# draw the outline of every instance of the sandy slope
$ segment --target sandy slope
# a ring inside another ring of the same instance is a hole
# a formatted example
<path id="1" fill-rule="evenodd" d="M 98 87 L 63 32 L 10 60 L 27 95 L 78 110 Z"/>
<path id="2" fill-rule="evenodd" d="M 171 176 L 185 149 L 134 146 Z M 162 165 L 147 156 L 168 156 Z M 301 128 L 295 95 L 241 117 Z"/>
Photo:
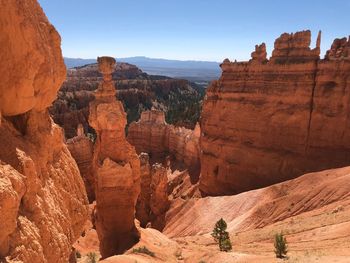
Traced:
<path id="1" fill-rule="evenodd" d="M 282 231 L 286 236 L 289 243 L 290 262 L 350 262 L 350 166 L 340 169 L 328 170 L 320 172 L 307 174 L 296 179 L 268 187 L 244 193 L 234 196 L 210 197 L 174 204 L 167 215 L 167 224 L 164 230 L 165 234 L 182 244 L 190 262 L 197 262 L 201 259 L 207 262 L 218 262 L 218 255 L 223 254 L 218 252 L 209 235 L 215 222 L 222 217 L 226 220 L 235 252 L 250 255 L 229 254 L 233 257 L 226 262 L 270 262 L 274 260 L 273 245 L 273 234 Z M 201 255 L 198 251 L 203 251 Z M 226 257 L 230 256 L 226 252 Z"/>
<path id="2" fill-rule="evenodd" d="M 163 234 L 153 229 L 142 230 L 141 240 L 135 247 L 145 246 L 155 253 L 155 257 L 133 253 L 131 248 L 125 255 L 110 258 L 103 262 L 168 262 L 211 263 L 222 262 L 343 262 L 350 262 L 350 167 L 342 168 L 307 174 L 295 179 L 283 183 L 233 196 L 211 197 L 174 202 L 167 215 L 167 223 Z M 227 222 L 234 251 L 228 253 L 220 252 L 210 235 L 214 224 L 222 216 Z M 285 234 L 289 245 L 289 258 L 284 261 L 276 259 L 273 250 L 273 238 L 274 234 L 281 231 Z"/>

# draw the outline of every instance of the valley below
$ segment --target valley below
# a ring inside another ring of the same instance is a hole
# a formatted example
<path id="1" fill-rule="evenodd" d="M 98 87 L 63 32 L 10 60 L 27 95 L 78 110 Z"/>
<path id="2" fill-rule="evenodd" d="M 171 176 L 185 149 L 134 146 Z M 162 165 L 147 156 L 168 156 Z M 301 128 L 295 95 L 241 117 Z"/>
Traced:
<path id="1" fill-rule="evenodd" d="M 273 262 L 350 262 L 350 37 L 336 39 L 321 59 L 321 31 L 317 34 L 316 45 L 311 48 L 311 30 L 281 34 L 275 41 L 271 57 L 267 56 L 265 43 L 256 45 L 249 61 L 233 62 L 226 58 L 220 65 L 219 76 L 215 77 L 215 63 L 204 64 L 188 61 L 189 68 L 176 69 L 178 61 L 155 61 L 142 57 L 131 58 L 126 62 L 121 62 L 110 56 L 99 56 L 96 61 L 74 61 L 62 57 L 60 36 L 36 0 L 0 1 L 0 57 L 4 63 L 0 67 L 0 198 L 0 263 L 113 263 L 182 262 L 186 263 Z M 177 74 L 169 74 L 169 69 L 147 64 L 152 63 L 168 63 Z M 142 60 L 149 69 L 144 71 L 131 62 Z M 198 72 L 194 65 L 208 68 Z"/>

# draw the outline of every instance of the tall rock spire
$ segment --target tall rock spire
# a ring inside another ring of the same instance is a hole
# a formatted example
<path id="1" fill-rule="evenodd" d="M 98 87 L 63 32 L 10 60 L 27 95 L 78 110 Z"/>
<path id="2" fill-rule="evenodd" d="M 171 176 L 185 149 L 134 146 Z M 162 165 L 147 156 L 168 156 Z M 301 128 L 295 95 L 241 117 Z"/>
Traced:
<path id="1" fill-rule="evenodd" d="M 322 34 L 321 29 L 318 33 L 317 39 L 316 42 L 316 48 L 319 48 L 320 50 L 321 40 L 321 32 Z"/>
<path id="2" fill-rule="evenodd" d="M 96 228 L 100 242 L 100 251 L 103 258 L 122 253 L 138 241 L 139 235 L 134 223 L 135 215 L 135 206 L 140 190 L 140 162 L 134 148 L 126 140 L 125 135 L 126 115 L 120 101 L 115 99 L 115 84 L 112 79 L 112 73 L 115 67 L 115 59 L 110 57 L 98 57 L 99 69 L 103 75 L 103 80 L 95 93 L 95 100 L 90 103 L 90 108 L 89 123 L 95 129 L 97 136 L 94 148 L 93 166 L 95 180 L 96 210 Z"/>

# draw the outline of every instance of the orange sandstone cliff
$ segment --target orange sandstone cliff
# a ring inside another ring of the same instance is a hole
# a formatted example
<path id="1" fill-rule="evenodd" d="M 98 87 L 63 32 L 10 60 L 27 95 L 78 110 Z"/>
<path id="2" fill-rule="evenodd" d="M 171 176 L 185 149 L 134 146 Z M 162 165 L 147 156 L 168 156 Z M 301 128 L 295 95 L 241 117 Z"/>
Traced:
<path id="1" fill-rule="evenodd" d="M 103 258 L 122 253 L 138 241 L 139 235 L 134 223 L 136 202 L 140 191 L 140 162 L 134 148 L 127 142 L 125 137 L 126 115 L 120 101 L 115 99 L 115 89 L 114 82 L 111 75 L 116 61 L 110 57 L 98 57 L 99 68 L 103 76 L 103 80 L 95 93 L 95 99 L 90 104 L 89 124 L 95 129 L 97 136 L 94 147 L 93 164 L 93 168 L 95 181 L 96 213 L 95 223 L 100 242 L 100 252 Z"/>
<path id="2" fill-rule="evenodd" d="M 24 0 L 20 1 L 0 1 L 0 59 L 2 63 L 0 67 L 0 73 L 2 77 L 0 84 L 0 110 L 1 114 L 0 137 L 0 261 L 11 262 L 68 262 L 72 249 L 72 245 L 82 232 L 84 223 L 88 215 L 86 192 L 77 165 L 63 142 L 63 134 L 61 128 L 54 124 L 47 111 L 47 107 L 52 103 L 56 96 L 57 91 L 65 78 L 65 68 L 60 47 L 60 37 L 53 26 L 49 22 L 38 3 L 33 0 Z"/>
<path id="3" fill-rule="evenodd" d="M 87 193 L 88 199 L 91 204 L 95 199 L 95 184 L 94 175 L 92 170 L 93 150 L 93 143 L 91 139 L 87 137 L 84 133 L 83 127 L 80 123 L 77 130 L 77 136 L 67 140 L 67 145 L 70 152 L 72 156 L 75 160 L 77 164 L 82 178 L 84 182 Z"/>
<path id="4" fill-rule="evenodd" d="M 200 159 L 199 161 L 200 151 L 199 145 L 200 129 L 198 123 L 194 130 L 188 129 L 167 124 L 165 120 L 164 112 L 156 110 L 142 112 L 142 113 L 139 121 L 131 123 L 128 129 L 128 140 L 135 148 L 138 153 L 145 152 L 149 154 L 152 163 L 157 162 L 165 163 L 165 159 L 169 156 L 173 159 L 182 164 L 188 169 L 191 177 L 191 181 L 195 183 L 198 179 L 200 167 Z"/>
<path id="5" fill-rule="evenodd" d="M 249 62 L 230 62 L 227 58 L 221 65 L 223 75 L 208 88 L 201 116 L 201 167 L 200 190 L 205 194 L 212 195 L 233 194 L 269 185 L 299 176 L 306 172 L 345 166 L 350 164 L 350 114 L 350 78 L 350 39 L 336 39 L 324 59 L 319 59 L 320 47 L 320 32 L 317 39 L 316 48 L 310 49 L 311 31 L 304 31 L 293 34 L 282 34 L 276 41 L 270 60 L 266 60 L 266 49 L 265 44 L 256 47 Z"/>

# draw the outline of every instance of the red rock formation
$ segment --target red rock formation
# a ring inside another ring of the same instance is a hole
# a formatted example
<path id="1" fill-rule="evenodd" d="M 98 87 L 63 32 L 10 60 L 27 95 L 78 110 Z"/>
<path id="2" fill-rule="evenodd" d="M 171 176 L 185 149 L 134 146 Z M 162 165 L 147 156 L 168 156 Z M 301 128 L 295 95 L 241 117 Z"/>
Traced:
<path id="1" fill-rule="evenodd" d="M 136 202 L 140 191 L 140 162 L 134 148 L 126 141 L 125 134 L 126 116 L 121 102 L 115 99 L 115 89 L 111 74 L 114 68 L 115 60 L 109 57 L 102 57 L 98 59 L 99 64 L 99 68 L 103 75 L 103 80 L 95 94 L 95 100 L 90 103 L 90 110 L 89 123 L 95 129 L 97 136 L 94 148 L 93 164 L 96 181 L 95 193 L 96 197 L 96 228 L 100 241 L 100 251 L 103 258 L 123 252 L 138 241 L 139 235 L 134 223 Z"/>
<path id="2" fill-rule="evenodd" d="M 161 111 L 154 110 L 143 112 L 139 121 L 131 123 L 128 130 L 128 141 L 135 146 L 137 153 L 146 152 L 150 154 L 152 162 L 164 162 L 165 158 L 169 155 L 171 156 L 179 162 L 184 163 L 190 171 L 191 178 L 193 182 L 198 181 L 198 176 L 200 167 L 199 152 L 199 143 L 200 129 L 198 124 L 194 130 L 192 130 L 167 124 L 165 121 L 164 113 Z"/>
<path id="3" fill-rule="evenodd" d="M 175 241 L 171 240 L 167 237 L 158 231 L 154 229 L 150 228 L 146 228 L 146 229 L 138 227 L 141 235 L 140 241 L 131 249 L 126 252 L 125 254 L 116 256 L 110 257 L 99 262 L 104 263 L 136 263 L 134 262 L 146 263 L 150 262 L 155 263 L 161 263 L 165 262 L 170 263 L 175 263 L 179 262 L 179 254 L 181 257 L 181 249 L 179 245 Z M 154 253 L 154 257 L 145 253 L 138 253 L 133 250 L 138 249 L 145 247 L 149 250 Z"/>
<path id="4" fill-rule="evenodd" d="M 186 200 L 192 198 L 199 198 L 202 196 L 201 195 L 198 188 L 199 183 L 193 184 L 191 183 L 189 175 L 187 170 L 183 170 L 185 171 L 175 171 L 172 173 L 168 174 L 168 197 L 171 202 L 176 201 L 176 199 L 180 198 Z"/>
<path id="5" fill-rule="evenodd" d="M 90 203 L 95 200 L 95 196 L 94 187 L 95 183 L 92 169 L 93 149 L 93 143 L 90 139 L 85 136 L 82 125 L 81 124 L 78 128 L 77 136 L 71 139 L 67 139 L 67 145 L 70 152 L 72 156 L 75 160 L 77 164 L 82 178 L 84 182 L 88 197 Z"/>
<path id="6" fill-rule="evenodd" d="M 311 31 L 307 30 L 289 34 L 285 33 L 275 40 L 274 47 L 270 61 L 276 64 L 300 63 L 309 62 L 313 62 L 319 59 L 320 49 L 320 39 L 321 31 L 319 34 L 316 47 L 312 50 L 310 49 L 311 37 Z"/>
<path id="7" fill-rule="evenodd" d="M 150 214 L 151 226 L 156 229 L 161 230 L 163 229 L 165 222 L 165 215 L 170 205 L 168 198 L 168 184 L 167 169 L 160 164 L 153 164 L 151 171 L 151 181 L 150 188 L 151 192 L 150 201 L 150 209 L 151 213 Z"/>
<path id="8" fill-rule="evenodd" d="M 251 53 L 251 57 L 252 57 L 251 61 L 262 63 L 267 62 L 267 56 L 266 47 L 265 43 L 260 44 L 262 45 L 256 45 L 255 47 L 255 51 Z"/>
<path id="9" fill-rule="evenodd" d="M 247 62 L 230 63 L 227 59 L 221 66 L 223 71 L 221 78 L 209 87 L 203 107 L 201 125 L 202 130 L 201 143 L 202 148 L 200 189 L 204 194 L 214 195 L 231 194 L 265 186 L 299 176 L 305 172 L 345 166 L 350 163 L 349 127 L 345 124 L 350 121 L 349 112 L 350 88 L 348 80 L 350 73 L 350 58 L 342 56 L 333 60 L 319 60 L 320 33 L 315 50 L 310 48 L 310 30 L 292 34 L 283 34 L 276 40 L 271 59 L 267 63 Z M 329 53 L 330 59 L 339 45 L 335 43 Z"/>
<path id="10" fill-rule="evenodd" d="M 345 38 L 345 37 L 341 39 L 335 39 L 332 45 L 330 50 L 326 52 L 325 58 L 330 60 L 339 59 L 346 59 L 350 57 L 350 35 L 348 39 Z"/>
<path id="11" fill-rule="evenodd" d="M 140 194 L 138 198 L 136 209 L 136 217 L 140 222 L 141 227 L 145 227 L 150 224 L 151 227 L 160 230 L 164 227 L 164 220 L 165 214 L 168 209 L 170 204 L 168 196 L 168 173 L 171 173 L 168 169 L 157 163 L 152 165 L 152 168 L 149 164 L 149 157 L 147 153 L 140 153 L 141 171 L 141 190 Z"/>
<path id="12" fill-rule="evenodd" d="M 65 76 L 65 68 L 60 48 L 60 37 L 48 20 L 37 2 L 33 0 L 24 0 L 20 1 L 2 1 L 0 11 L 0 40 L 1 44 L 0 55 L 1 64 L 0 71 L 2 78 L 0 85 L 0 109 L 2 117 L 0 131 L 0 261 L 13 262 L 67 262 L 72 251 L 72 244 L 80 235 L 88 215 L 86 192 L 77 167 L 67 148 L 63 142 L 62 130 L 54 124 L 49 116 L 46 108 L 52 103 Z"/>
<path id="13" fill-rule="evenodd" d="M 169 151 L 166 137 L 167 133 L 167 128 L 168 126 L 165 121 L 164 113 L 161 111 L 151 110 L 153 111 L 148 111 L 142 112 L 140 120 L 136 122 L 131 123 L 128 130 L 128 141 L 134 146 L 138 154 L 145 152 L 149 154 L 153 162 L 157 161 L 160 162 L 164 159 L 167 152 Z"/>
<path id="14" fill-rule="evenodd" d="M 28 0 L 24 3 L 14 3 L 14 1 L 4 1 L 1 5 L 1 49 L 0 58 L 3 64 L 8 66 L 0 68 L 0 74 L 2 78 L 0 86 L 0 110 L 4 116 L 11 116 L 21 114 L 32 109 L 39 111 L 45 110 L 49 106 L 56 97 L 58 90 L 66 72 L 60 47 L 60 37 L 54 27 L 49 23 L 40 6 L 33 0 Z M 32 13 L 41 14 L 37 16 L 31 15 Z M 24 73 L 20 78 L 18 72 Z M 25 48 L 22 43 L 26 43 Z"/>
<path id="15" fill-rule="evenodd" d="M 149 162 L 149 157 L 147 153 L 141 153 L 139 157 L 141 166 L 140 169 L 140 173 L 141 189 L 140 194 L 137 201 L 136 210 L 136 217 L 140 222 L 141 227 L 146 227 L 147 224 L 150 220 L 150 213 L 151 209 L 150 209 L 151 187 L 152 176 L 151 173 L 151 168 Z"/>

